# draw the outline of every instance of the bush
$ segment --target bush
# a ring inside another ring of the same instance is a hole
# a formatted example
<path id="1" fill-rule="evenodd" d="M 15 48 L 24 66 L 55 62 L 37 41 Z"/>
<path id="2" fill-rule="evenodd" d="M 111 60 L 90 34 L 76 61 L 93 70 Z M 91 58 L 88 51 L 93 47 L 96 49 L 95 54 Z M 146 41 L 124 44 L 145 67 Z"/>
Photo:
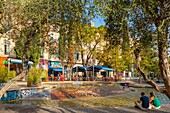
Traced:
<path id="1" fill-rule="evenodd" d="M 118 77 L 118 81 L 122 81 L 122 77 Z"/>
<path id="2" fill-rule="evenodd" d="M 41 75 L 41 79 L 44 81 L 48 81 L 48 77 L 46 75 L 46 71 L 44 69 Z"/>
<path id="3" fill-rule="evenodd" d="M 6 67 L 1 67 L 0 65 L 0 83 L 5 83 L 9 80 L 13 79 L 15 77 L 16 73 L 15 71 L 9 71 L 8 73 L 8 68 Z"/>
<path id="4" fill-rule="evenodd" d="M 30 82 L 41 82 L 41 76 L 43 72 L 43 69 L 39 68 L 32 67 L 29 71 L 27 81 Z"/>

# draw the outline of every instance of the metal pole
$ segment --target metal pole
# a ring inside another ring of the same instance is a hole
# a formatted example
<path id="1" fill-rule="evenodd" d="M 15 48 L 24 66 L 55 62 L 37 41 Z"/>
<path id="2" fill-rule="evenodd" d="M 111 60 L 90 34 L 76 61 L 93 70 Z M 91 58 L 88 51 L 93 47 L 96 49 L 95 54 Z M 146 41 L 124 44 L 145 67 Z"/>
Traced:
<path id="1" fill-rule="evenodd" d="M 10 57 L 8 60 L 8 74 L 10 71 Z"/>
<path id="2" fill-rule="evenodd" d="M 94 64 L 93 66 L 93 81 L 94 79 Z"/>
<path id="3" fill-rule="evenodd" d="M 77 65 L 76 70 L 77 75 L 75 76 L 78 76 L 78 67 Z"/>

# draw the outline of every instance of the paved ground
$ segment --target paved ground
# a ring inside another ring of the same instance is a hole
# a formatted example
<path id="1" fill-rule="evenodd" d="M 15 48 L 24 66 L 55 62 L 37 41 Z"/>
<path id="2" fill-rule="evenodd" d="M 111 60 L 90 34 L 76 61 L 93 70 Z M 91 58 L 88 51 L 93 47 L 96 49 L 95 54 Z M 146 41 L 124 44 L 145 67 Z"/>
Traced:
<path id="1" fill-rule="evenodd" d="M 71 108 L 53 107 L 45 107 L 27 106 L 22 105 L 6 104 L 0 104 L 0 113 L 170 113 L 170 104 L 163 105 L 161 109 L 157 110 L 147 110 L 143 111 L 133 107 L 121 107 L 103 108 L 93 107 L 89 108 L 81 107 L 75 108 Z M 26 82 L 19 82 L 13 86 L 10 90 L 19 89 L 25 89 L 29 87 L 26 87 Z M 54 84 L 53 83 L 44 84 L 44 85 L 40 87 L 43 87 L 54 86 Z M 66 82 L 61 82 L 64 83 L 68 83 Z"/>
<path id="2" fill-rule="evenodd" d="M 15 105 L 10 105 L 6 104 L 4 105 L 0 105 L 0 113 L 169 113 L 170 111 L 170 105 L 163 105 L 162 108 L 161 108 L 157 110 L 151 109 L 153 110 L 141 110 L 136 108 L 130 107 L 122 107 L 106 108 L 100 108 L 94 107 L 88 108 L 82 107 L 74 108 L 70 108 L 54 107 L 35 107 L 31 106 Z"/>

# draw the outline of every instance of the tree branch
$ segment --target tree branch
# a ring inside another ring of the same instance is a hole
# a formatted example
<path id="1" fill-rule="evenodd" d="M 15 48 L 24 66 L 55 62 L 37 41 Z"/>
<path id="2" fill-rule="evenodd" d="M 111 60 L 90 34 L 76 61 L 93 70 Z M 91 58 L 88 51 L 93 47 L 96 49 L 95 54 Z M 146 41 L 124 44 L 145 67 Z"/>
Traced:
<path id="1" fill-rule="evenodd" d="M 145 82 L 149 84 L 153 87 L 159 92 L 166 94 L 168 93 L 166 89 L 157 85 L 153 80 L 148 79 L 147 75 L 146 75 L 142 69 L 140 67 L 140 50 L 138 49 L 136 49 L 134 53 L 136 58 L 136 67 L 137 71 L 141 74 L 139 75 L 142 75 L 145 81 Z"/>

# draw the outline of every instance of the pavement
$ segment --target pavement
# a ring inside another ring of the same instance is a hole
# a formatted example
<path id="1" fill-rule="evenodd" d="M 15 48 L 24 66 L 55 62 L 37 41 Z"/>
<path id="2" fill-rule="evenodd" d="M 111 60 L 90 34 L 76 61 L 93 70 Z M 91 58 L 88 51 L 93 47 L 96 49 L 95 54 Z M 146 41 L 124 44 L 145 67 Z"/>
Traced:
<path id="1" fill-rule="evenodd" d="M 55 107 L 44 107 L 32 106 L 16 105 L 7 104 L 5 105 L 0 105 L 0 113 L 168 113 L 170 112 L 170 108 L 169 107 L 170 105 L 163 105 L 160 109 L 145 110 L 141 110 L 133 107 L 105 107 L 101 108 L 95 107 L 81 107 L 71 108 Z"/>
<path id="2" fill-rule="evenodd" d="M 46 87 L 50 88 L 57 85 L 59 86 L 62 85 L 71 84 L 76 85 L 87 84 L 91 84 L 106 83 L 121 83 L 130 82 L 128 81 L 113 82 L 111 81 L 112 82 L 108 81 L 54 81 L 46 82 L 42 82 L 42 85 L 38 87 L 27 87 L 27 82 L 25 81 L 19 81 L 15 83 L 12 87 L 8 89 L 8 91 L 13 90 L 29 89 L 34 88 L 39 88 L 40 89 Z"/>
<path id="3" fill-rule="evenodd" d="M 95 107 L 76 107 L 70 108 L 58 107 L 56 104 L 56 107 L 48 107 L 30 106 L 15 104 L 0 104 L 0 113 L 170 113 L 170 104 L 165 104 L 159 109 L 146 110 L 142 110 L 132 107 L 101 107 L 103 108 Z M 42 83 L 42 86 L 38 87 L 33 87 L 35 88 L 42 88 L 47 87 L 49 88 L 54 86 L 57 84 L 62 84 L 64 83 L 73 84 L 73 81 L 66 81 L 62 82 L 46 82 Z M 20 81 L 13 85 L 9 90 L 25 89 L 32 88 L 32 87 L 27 87 L 27 83 L 25 82 Z M 98 83 L 96 82 L 90 81 L 88 82 L 84 82 L 87 83 Z M 147 84 L 144 84 L 141 86 L 147 86 Z M 140 86 L 142 85 L 137 84 L 136 85 Z M 74 83 L 79 83 L 77 82 L 76 82 Z"/>
<path id="4" fill-rule="evenodd" d="M 120 81 L 116 82 L 112 81 L 51 81 L 47 82 L 42 82 L 42 85 L 39 87 L 37 88 L 41 88 L 45 86 L 60 84 L 74 84 L 72 85 L 81 84 L 91 84 L 106 83 L 128 83 L 132 86 L 148 87 L 150 86 L 151 87 L 150 85 L 145 83 L 139 84 L 135 82 L 131 81 Z M 22 89 L 26 89 L 31 87 L 27 87 L 27 82 L 25 81 L 19 81 L 15 83 L 10 89 L 10 90 L 14 89 L 15 90 L 20 88 Z M 162 83 L 158 84 L 160 86 L 164 86 L 164 84 L 160 84 Z M 38 87 L 33 87 L 36 88 Z"/>

